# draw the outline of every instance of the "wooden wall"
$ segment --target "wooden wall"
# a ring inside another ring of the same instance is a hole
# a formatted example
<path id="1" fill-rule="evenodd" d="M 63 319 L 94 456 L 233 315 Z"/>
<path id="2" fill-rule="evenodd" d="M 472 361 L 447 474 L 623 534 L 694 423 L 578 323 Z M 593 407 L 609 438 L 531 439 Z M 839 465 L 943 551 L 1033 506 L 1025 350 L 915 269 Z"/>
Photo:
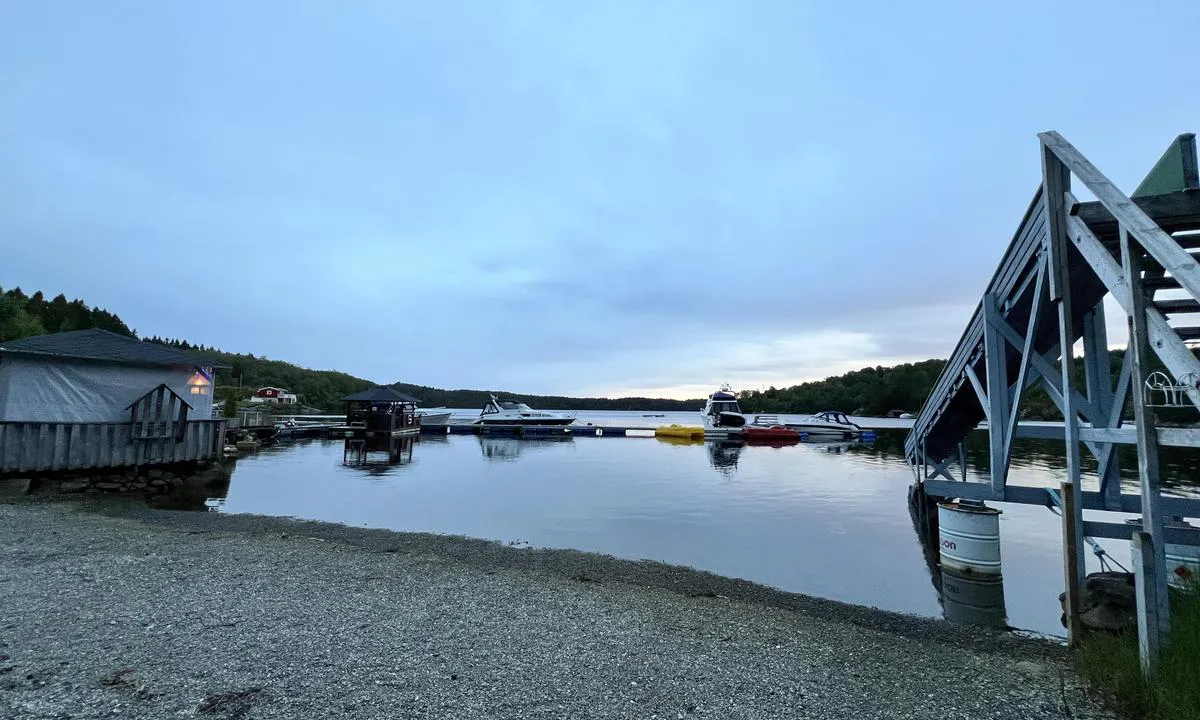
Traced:
<path id="1" fill-rule="evenodd" d="M 187 422 L 182 442 L 176 442 L 171 438 L 140 441 L 133 437 L 131 423 L 86 423 L 0 422 L 0 473 L 61 470 L 80 470 L 218 459 L 222 453 L 226 420 L 199 419 Z"/>

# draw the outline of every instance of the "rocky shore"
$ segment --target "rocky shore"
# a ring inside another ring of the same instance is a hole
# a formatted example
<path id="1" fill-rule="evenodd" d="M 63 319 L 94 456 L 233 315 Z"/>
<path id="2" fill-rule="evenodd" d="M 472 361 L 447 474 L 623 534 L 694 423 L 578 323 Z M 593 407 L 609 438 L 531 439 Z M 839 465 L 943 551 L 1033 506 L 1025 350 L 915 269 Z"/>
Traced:
<path id="1" fill-rule="evenodd" d="M 228 484 L 229 473 L 218 463 L 200 464 L 192 462 L 144 467 L 113 468 L 89 473 L 69 472 L 50 472 L 0 478 L 0 494 L 17 495 L 31 492 L 46 495 L 84 493 L 91 495 L 134 493 L 148 495 L 170 493 L 186 484 L 199 485 Z"/>
<path id="2" fill-rule="evenodd" d="M 809 598 L 684 568 L 569 551 L 525 549 L 463 538 L 386 532 L 275 518 L 149 510 L 143 504 L 90 497 L 68 501 L 28 496 L 0 498 L 0 718 L 694 718 L 1109 718 L 1085 693 L 1058 644 Z"/>

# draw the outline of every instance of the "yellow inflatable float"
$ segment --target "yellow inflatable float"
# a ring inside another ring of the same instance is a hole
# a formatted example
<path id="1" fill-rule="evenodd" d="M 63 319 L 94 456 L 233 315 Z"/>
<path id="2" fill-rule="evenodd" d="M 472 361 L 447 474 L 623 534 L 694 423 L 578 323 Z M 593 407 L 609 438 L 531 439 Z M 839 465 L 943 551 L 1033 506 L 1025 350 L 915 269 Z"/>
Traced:
<path id="1" fill-rule="evenodd" d="M 704 436 L 704 431 L 703 427 L 697 426 L 684 426 L 676 424 L 671 424 L 673 425 L 655 428 L 655 436 L 662 438 L 685 439 L 696 439 L 703 440 Z"/>

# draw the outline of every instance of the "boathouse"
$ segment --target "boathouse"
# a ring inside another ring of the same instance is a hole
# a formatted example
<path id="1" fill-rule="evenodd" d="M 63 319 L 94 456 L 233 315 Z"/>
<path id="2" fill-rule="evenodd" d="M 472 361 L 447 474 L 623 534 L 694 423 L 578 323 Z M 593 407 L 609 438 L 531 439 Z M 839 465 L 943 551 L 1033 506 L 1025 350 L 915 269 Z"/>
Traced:
<path id="1" fill-rule="evenodd" d="M 73 470 L 205 460 L 219 456 L 223 443 L 224 419 L 212 419 L 214 369 L 228 366 L 193 354 L 96 329 L 42 335 L 0 343 L 0 473 L 46 470 Z"/>
<path id="2" fill-rule="evenodd" d="M 331 436 L 345 438 L 343 462 L 349 462 L 352 456 L 355 463 L 364 463 L 370 453 L 386 453 L 389 462 L 401 461 L 406 450 L 411 460 L 412 438 L 420 432 L 420 419 L 416 411 L 417 399 L 390 387 L 376 387 L 342 398 L 346 404 L 346 424 L 331 429 Z"/>
<path id="3" fill-rule="evenodd" d="M 346 416 L 345 429 L 358 429 L 360 435 L 368 437 L 419 433 L 420 425 L 416 412 L 417 399 L 390 387 L 376 387 L 342 398 L 346 404 Z"/>

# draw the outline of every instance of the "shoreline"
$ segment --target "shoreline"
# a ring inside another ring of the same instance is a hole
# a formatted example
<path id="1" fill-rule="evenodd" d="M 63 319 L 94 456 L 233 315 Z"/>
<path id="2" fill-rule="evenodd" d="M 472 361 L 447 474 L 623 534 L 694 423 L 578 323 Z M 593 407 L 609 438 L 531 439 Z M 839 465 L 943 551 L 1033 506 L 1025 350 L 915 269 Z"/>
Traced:
<path id="1" fill-rule="evenodd" d="M 339 543 L 368 552 L 435 554 L 445 560 L 483 570 L 503 569 L 583 582 L 614 583 L 644 589 L 669 591 L 688 597 L 713 598 L 764 606 L 889 632 L 933 638 L 954 643 L 962 641 L 964 628 L 969 628 L 973 647 L 985 637 L 1005 645 L 1009 640 L 1040 642 L 1056 647 L 1066 647 L 1064 638 L 1014 628 L 1004 629 L 957 625 L 945 620 L 835 600 L 771 587 L 751 580 L 727 576 L 705 570 L 647 559 L 635 560 L 598 552 L 561 548 L 532 547 L 469 536 L 360 527 L 327 521 L 257 514 L 164 510 L 149 508 L 137 500 L 106 498 L 77 500 L 81 509 L 105 516 L 129 519 L 188 532 L 231 532 L 249 534 L 284 534 L 296 538 Z"/>
<path id="2" fill-rule="evenodd" d="M 740 717 L 773 717 L 787 708 L 805 707 L 860 717 L 977 717 L 986 707 L 989 717 L 1086 717 L 1097 712 L 1068 664 L 1067 650 L 1056 642 L 794 594 L 689 568 L 574 551 L 525 548 L 463 537 L 396 532 L 277 517 L 153 510 L 132 501 L 25 498 L 0 502 L 0 537 L 6 548 L 0 587 L 14 602 L 0 649 L 13 671 L 0 677 L 0 709 L 13 700 L 16 717 L 54 717 L 48 709 L 81 717 L 89 703 L 115 700 L 127 717 L 154 717 L 200 707 L 208 698 L 230 693 L 228 717 L 289 717 L 298 712 L 338 712 L 353 717 L 540 717 L 489 699 L 500 688 L 502 696 L 515 698 L 535 686 L 557 716 L 615 717 L 711 713 Z M 357 687 L 353 672 L 341 679 L 366 705 L 339 709 L 296 657 L 311 657 L 313 636 L 323 639 L 320 655 L 334 666 L 387 663 L 398 647 L 411 662 L 400 686 L 413 689 L 412 709 L 441 708 L 426 715 L 383 711 L 397 696 L 392 685 Z M 148 644 L 136 628 L 178 627 L 197 617 L 237 617 L 230 630 L 198 636 L 171 632 Z M 447 675 L 428 676 L 431 657 L 464 659 L 483 648 L 485 658 Z M 51 672 L 54 662 L 66 668 L 52 677 L 85 672 L 53 689 L 17 679 Z M 78 610 L 94 603 L 97 576 L 120 613 Z M 473 640 L 430 655 L 424 651 L 463 632 Z M 105 568 L 149 563 L 155 572 L 113 573 Z M 741 679 L 718 693 L 711 687 L 714 676 Z M 350 651 L 379 635 L 391 638 L 385 646 Z M 30 712 L 40 698 L 56 697 L 43 716 Z M 106 685 L 100 680 L 126 668 L 131 679 Z M 215 668 L 206 658 L 215 654 L 239 659 Z M 141 699 L 124 686 L 160 689 Z M 246 634 L 279 652 L 245 646 Z M 490 679 L 470 688 L 459 680 L 486 675 Z M 511 672 L 526 678 L 511 688 L 503 683 Z M 674 675 L 668 692 L 649 692 Z M 79 576 L 95 576 L 85 589 L 76 586 Z M 1022 692 L 1013 698 L 1010 686 L 1019 676 Z M 645 648 L 659 648 L 633 668 Z M 588 654 L 598 641 L 611 651 Z M 548 674 L 558 678 L 547 685 L 536 678 Z M 696 666 L 696 653 L 713 660 Z M 65 647 L 88 660 L 66 657 Z M 269 612 L 282 604 L 291 612 Z"/>

